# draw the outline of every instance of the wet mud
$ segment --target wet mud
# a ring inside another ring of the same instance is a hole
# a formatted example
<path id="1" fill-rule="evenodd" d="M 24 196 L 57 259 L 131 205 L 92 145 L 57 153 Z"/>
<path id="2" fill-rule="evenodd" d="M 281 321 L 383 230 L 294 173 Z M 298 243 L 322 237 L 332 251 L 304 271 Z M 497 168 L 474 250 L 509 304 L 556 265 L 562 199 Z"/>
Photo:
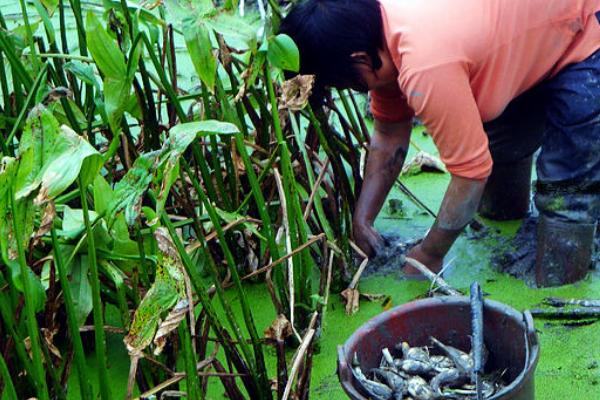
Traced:
<path id="1" fill-rule="evenodd" d="M 535 287 L 535 267 L 536 251 L 537 229 L 537 217 L 528 217 L 523 222 L 516 234 L 513 238 L 499 238 L 498 244 L 492 252 L 491 265 L 499 271 L 503 272 L 522 280 L 530 287 Z M 593 256 L 591 268 L 598 268 L 600 265 L 600 235 L 597 234 L 595 240 L 595 248 Z"/>
<path id="2" fill-rule="evenodd" d="M 410 239 L 396 235 L 383 233 L 382 237 L 384 240 L 383 246 L 378 250 L 376 256 L 369 260 L 369 261 L 362 276 L 381 275 L 386 275 L 401 274 L 401 269 L 404 264 L 405 257 L 409 250 L 421 240 L 419 239 Z"/>

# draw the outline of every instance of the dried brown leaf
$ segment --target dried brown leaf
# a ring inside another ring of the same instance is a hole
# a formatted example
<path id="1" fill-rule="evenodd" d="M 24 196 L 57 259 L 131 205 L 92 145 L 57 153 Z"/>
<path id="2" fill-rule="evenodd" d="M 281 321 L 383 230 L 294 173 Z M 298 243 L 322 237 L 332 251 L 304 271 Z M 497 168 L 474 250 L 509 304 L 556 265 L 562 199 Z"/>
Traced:
<path id="1" fill-rule="evenodd" d="M 277 318 L 273 322 L 264 332 L 265 337 L 269 339 L 276 340 L 283 340 L 293 334 L 292 326 L 289 320 L 283 314 L 279 314 Z"/>
<path id="2" fill-rule="evenodd" d="M 373 302 L 382 301 L 386 299 L 387 295 L 383 294 L 376 294 L 364 293 L 360 293 L 360 296 L 368 301 Z"/>
<path id="3" fill-rule="evenodd" d="M 407 163 L 405 165 L 402 170 L 402 175 L 415 175 L 422 172 L 446 172 L 445 166 L 439 158 L 432 155 L 424 151 L 420 151 Z"/>
<path id="4" fill-rule="evenodd" d="M 152 342 L 156 345 L 154 352 L 155 355 L 159 355 L 162 351 L 166 343 L 167 336 L 179 326 L 180 322 L 184 319 L 186 314 L 189 310 L 189 304 L 188 299 L 181 299 L 174 307 L 160 324 Z"/>
<path id="5" fill-rule="evenodd" d="M 287 109 L 293 111 L 298 111 L 302 109 L 306 106 L 309 97 L 311 93 L 315 78 L 315 75 L 298 75 L 295 77 L 282 83 L 282 92 L 279 101 L 279 105 L 280 109 Z"/>
<path id="6" fill-rule="evenodd" d="M 56 210 L 55 205 L 53 201 L 49 201 L 44 209 L 40 226 L 38 230 L 34 235 L 33 240 L 33 247 L 37 246 L 41 241 L 41 238 L 51 230 L 53 222 L 56 216 Z"/>
<path id="7" fill-rule="evenodd" d="M 342 297 L 345 304 L 346 315 L 350 315 L 355 314 L 359 309 L 359 305 L 360 293 L 358 289 L 354 288 L 348 288 L 341 292 Z"/>
<path id="8" fill-rule="evenodd" d="M 177 251 L 176 247 L 167 229 L 163 227 L 158 227 L 155 232 L 154 235 L 158 245 L 159 250 L 170 258 L 174 260 L 179 260 L 179 255 Z"/>

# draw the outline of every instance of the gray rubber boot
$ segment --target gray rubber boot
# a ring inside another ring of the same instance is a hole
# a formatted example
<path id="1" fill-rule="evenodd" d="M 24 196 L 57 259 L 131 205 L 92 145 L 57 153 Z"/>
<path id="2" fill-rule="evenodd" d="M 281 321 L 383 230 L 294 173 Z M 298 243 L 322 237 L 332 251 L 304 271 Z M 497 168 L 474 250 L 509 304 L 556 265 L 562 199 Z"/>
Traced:
<path id="1" fill-rule="evenodd" d="M 532 156 L 509 164 L 494 163 L 492 173 L 488 179 L 479 207 L 479 212 L 481 216 L 494 220 L 511 220 L 524 218 L 528 213 L 530 209 L 531 188 Z"/>
<path id="2" fill-rule="evenodd" d="M 544 287 L 559 286 L 576 282 L 585 278 L 590 269 L 596 228 L 596 224 L 584 223 L 566 222 L 540 214 L 538 225 L 536 263 L 536 280 L 538 287 Z"/>

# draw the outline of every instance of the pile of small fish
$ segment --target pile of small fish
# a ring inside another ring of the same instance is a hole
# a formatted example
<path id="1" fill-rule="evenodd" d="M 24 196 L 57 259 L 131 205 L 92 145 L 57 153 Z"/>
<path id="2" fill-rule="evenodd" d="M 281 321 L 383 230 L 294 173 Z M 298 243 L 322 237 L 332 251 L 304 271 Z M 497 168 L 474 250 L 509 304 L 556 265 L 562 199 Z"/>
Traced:
<path id="1" fill-rule="evenodd" d="M 371 370 L 371 378 L 367 377 L 360 368 L 358 357 L 354 354 L 353 371 L 354 376 L 371 399 L 378 400 L 456 400 L 477 398 L 476 388 L 473 380 L 474 368 L 473 355 L 447 345 L 432 337 L 432 349 L 437 349 L 441 355 L 431 355 L 429 347 L 412 347 L 405 341 L 396 346 L 397 353 L 401 353 L 401 357 L 395 358 L 387 347 L 382 350 L 383 356 L 379 367 Z M 501 373 L 488 376 L 484 376 L 481 382 L 483 400 L 489 398 L 502 389 Z M 487 358 L 487 351 L 483 348 L 483 366 Z"/>

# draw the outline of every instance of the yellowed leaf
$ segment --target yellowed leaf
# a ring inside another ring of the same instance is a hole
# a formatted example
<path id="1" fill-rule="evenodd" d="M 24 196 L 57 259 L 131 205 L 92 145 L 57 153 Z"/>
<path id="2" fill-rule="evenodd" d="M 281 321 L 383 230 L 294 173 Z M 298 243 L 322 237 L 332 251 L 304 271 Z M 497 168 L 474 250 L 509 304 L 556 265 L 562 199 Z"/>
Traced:
<path id="1" fill-rule="evenodd" d="M 287 109 L 293 111 L 298 111 L 302 109 L 306 106 L 309 97 L 311 93 L 315 78 L 315 75 L 298 75 L 295 77 L 282 83 L 282 92 L 279 101 L 279 105 L 280 109 Z"/>
<path id="2" fill-rule="evenodd" d="M 283 314 L 279 314 L 270 326 L 264 332 L 265 337 L 269 339 L 276 340 L 283 340 L 288 337 L 292 335 L 293 331 L 290 321 Z"/>
<path id="3" fill-rule="evenodd" d="M 409 161 L 405 164 L 402 170 L 402 175 L 413 175 L 417 174 L 421 172 L 446 172 L 445 166 L 439 158 L 432 155 L 424 151 L 420 151 Z"/>
<path id="4" fill-rule="evenodd" d="M 350 315 L 355 314 L 359 309 L 359 305 L 360 293 L 358 289 L 354 288 L 348 288 L 341 292 L 342 299 L 345 304 L 346 315 Z"/>

